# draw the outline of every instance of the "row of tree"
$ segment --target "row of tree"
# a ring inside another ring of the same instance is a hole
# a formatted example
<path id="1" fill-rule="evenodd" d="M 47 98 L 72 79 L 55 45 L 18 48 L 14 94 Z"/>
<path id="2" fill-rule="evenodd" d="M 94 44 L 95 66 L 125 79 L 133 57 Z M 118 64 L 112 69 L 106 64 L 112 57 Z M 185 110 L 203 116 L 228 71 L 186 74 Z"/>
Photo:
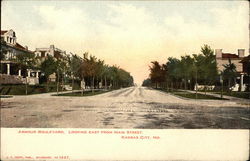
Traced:
<path id="1" fill-rule="evenodd" d="M 205 92 L 208 85 L 216 84 L 221 83 L 224 79 L 229 88 L 235 83 L 235 79 L 237 74 L 236 70 L 236 66 L 229 60 L 228 64 L 224 65 L 224 69 L 220 74 L 217 69 L 216 58 L 212 49 L 208 45 L 204 45 L 201 49 L 201 53 L 199 54 L 187 55 L 183 56 L 179 59 L 173 57 L 169 57 L 166 63 L 161 65 L 158 61 L 153 61 L 151 66 L 149 67 L 150 71 L 149 78 L 143 81 L 143 86 L 153 86 L 163 88 L 195 89 L 195 84 L 201 84 L 205 86 Z"/>
<path id="2" fill-rule="evenodd" d="M 43 82 L 47 82 L 47 88 L 48 86 L 52 75 L 56 76 L 56 81 L 59 89 L 59 84 L 63 85 L 72 83 L 72 87 L 73 89 L 76 83 L 78 87 L 79 86 L 91 87 L 92 89 L 97 88 L 118 88 L 132 86 L 133 84 L 133 78 L 130 73 L 123 69 L 115 65 L 111 66 L 105 64 L 103 60 L 98 59 L 94 56 L 88 54 L 84 52 L 83 57 L 71 53 L 57 58 L 51 56 L 47 56 L 44 58 L 39 57 L 27 52 L 22 53 L 17 55 L 12 61 L 15 61 L 18 69 L 25 71 L 24 75 L 28 75 L 26 69 L 41 70 L 40 81 Z M 4 60 L 4 55 L 2 55 L 2 56 Z"/>
<path id="3" fill-rule="evenodd" d="M 130 73 L 121 68 L 117 66 L 110 66 L 104 63 L 104 61 L 99 59 L 92 55 L 88 56 L 88 53 L 84 53 L 84 57 L 82 58 L 76 54 L 72 54 L 67 56 L 60 59 L 55 59 L 49 56 L 41 63 L 41 70 L 45 75 L 47 82 L 49 81 L 49 76 L 54 73 L 56 73 L 57 80 L 63 84 L 69 80 L 71 80 L 73 89 L 75 82 L 73 81 L 85 83 L 82 85 L 86 87 L 91 87 L 92 89 L 97 88 L 118 88 L 132 86 L 133 84 L 133 78 Z"/>

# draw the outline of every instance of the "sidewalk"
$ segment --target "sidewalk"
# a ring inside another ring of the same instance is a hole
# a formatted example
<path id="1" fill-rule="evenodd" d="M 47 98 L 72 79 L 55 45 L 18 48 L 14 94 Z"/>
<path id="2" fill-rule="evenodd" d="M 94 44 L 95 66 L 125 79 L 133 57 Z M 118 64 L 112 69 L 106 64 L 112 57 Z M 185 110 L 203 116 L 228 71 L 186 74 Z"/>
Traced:
<path id="1" fill-rule="evenodd" d="M 231 101 L 239 102 L 244 103 L 250 103 L 250 100 L 248 99 L 235 97 L 231 96 L 223 95 L 223 98 L 227 99 Z M 222 95 L 214 93 L 208 92 L 206 92 L 207 95 L 218 97 L 220 98 L 221 96 Z M 196 91 L 188 90 L 181 90 L 184 91 L 192 93 L 196 93 Z M 197 93 L 201 94 L 205 94 L 206 93 L 204 92 L 197 91 Z"/>

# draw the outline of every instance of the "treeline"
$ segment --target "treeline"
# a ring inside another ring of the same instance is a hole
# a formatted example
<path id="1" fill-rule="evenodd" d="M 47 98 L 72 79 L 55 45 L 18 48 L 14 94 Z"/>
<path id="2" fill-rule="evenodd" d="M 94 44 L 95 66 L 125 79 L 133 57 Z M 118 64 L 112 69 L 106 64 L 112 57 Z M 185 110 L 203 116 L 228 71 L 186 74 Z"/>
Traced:
<path id="1" fill-rule="evenodd" d="M 153 61 L 150 67 L 149 66 L 150 71 L 149 78 L 143 81 L 143 86 L 149 86 L 157 88 L 178 89 L 188 89 L 192 90 L 195 88 L 195 84 L 199 84 L 204 85 L 206 90 L 208 85 L 213 85 L 220 84 L 224 79 L 225 84 L 227 84 L 229 88 L 235 83 L 236 76 L 237 74 L 235 65 L 229 60 L 229 64 L 224 65 L 224 72 L 219 73 L 217 69 L 216 58 L 212 49 L 208 45 L 204 45 L 201 49 L 201 53 L 199 54 L 187 55 L 183 56 L 179 59 L 173 57 L 169 57 L 166 63 L 161 65 L 158 61 Z"/>
<path id="2" fill-rule="evenodd" d="M 79 85 L 84 82 L 82 86 L 94 88 L 113 88 L 111 89 L 132 86 L 133 84 L 133 78 L 130 73 L 121 68 L 117 66 L 110 66 L 104 63 L 104 61 L 99 59 L 92 55 L 88 56 L 88 53 L 84 53 L 82 58 L 75 54 L 71 54 L 71 56 L 67 56 L 60 59 L 55 59 L 51 57 L 47 57 L 41 64 L 41 70 L 45 75 L 46 80 L 48 81 L 51 74 L 55 73 L 59 83 L 60 82 L 64 84 L 71 81 L 73 88 L 76 81 Z"/>
<path id="3" fill-rule="evenodd" d="M 111 66 L 104 63 L 104 60 L 101 60 L 87 53 L 83 53 L 83 57 L 71 53 L 57 58 L 50 56 L 44 58 L 38 57 L 33 54 L 27 53 L 18 54 L 14 60 L 17 65 L 17 70 L 22 69 L 22 71 L 25 71 L 24 75 L 28 75 L 26 69 L 40 70 L 41 72 L 39 79 L 40 83 L 46 83 L 48 84 L 53 81 L 57 83 L 58 89 L 61 85 L 62 88 L 65 84 L 73 86 L 71 87 L 79 90 L 81 85 L 88 88 L 99 88 L 112 89 L 131 86 L 133 85 L 133 78 L 130 73 L 123 69 L 115 65 Z"/>

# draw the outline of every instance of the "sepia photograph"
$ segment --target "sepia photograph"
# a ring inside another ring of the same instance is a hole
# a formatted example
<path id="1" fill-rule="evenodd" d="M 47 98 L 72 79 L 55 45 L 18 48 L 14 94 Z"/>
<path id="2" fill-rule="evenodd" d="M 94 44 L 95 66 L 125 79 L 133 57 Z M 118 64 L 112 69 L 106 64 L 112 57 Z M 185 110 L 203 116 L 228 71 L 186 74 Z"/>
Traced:
<path id="1" fill-rule="evenodd" d="M 95 133 L 105 137 L 109 132 L 114 138 L 118 135 L 123 140 L 159 140 L 166 133 L 175 140 L 179 136 L 197 130 L 201 130 L 202 135 L 213 130 L 228 130 L 233 133 L 244 132 L 244 145 L 249 144 L 250 115 L 250 48 L 249 1 L 243 1 L 147 1 L 64 1 L 48 0 L 44 1 L 32 0 L 23 1 L 13 0 L 1 0 L 1 9 L 0 101 L 1 109 L 1 160 L 72 160 L 67 156 L 45 156 L 42 151 L 40 158 L 26 156 L 11 154 L 7 152 L 14 144 L 10 139 L 27 136 L 41 140 L 40 134 L 47 133 L 54 137 L 66 133 L 73 138 L 72 133 L 91 135 L 90 141 Z M 172 160 L 179 159 L 192 160 L 196 158 L 179 158 L 174 151 L 173 158 L 170 154 L 157 159 L 164 160 Z M 104 158 L 87 157 L 81 156 L 72 159 L 92 160 Z M 249 155 L 249 147 L 242 147 L 243 154 Z M 233 148 L 235 144 L 228 143 L 228 147 Z M 167 131 L 176 131 L 177 136 Z M 243 160 L 237 157 L 229 160 Z M 110 156 L 104 159 L 113 160 Z M 143 156 L 138 160 L 146 160 Z M 27 144 L 34 146 L 32 142 Z M 62 140 L 67 139 L 65 135 Z M 88 140 L 88 136 L 83 139 Z M 209 139 L 204 142 L 209 143 Z"/>

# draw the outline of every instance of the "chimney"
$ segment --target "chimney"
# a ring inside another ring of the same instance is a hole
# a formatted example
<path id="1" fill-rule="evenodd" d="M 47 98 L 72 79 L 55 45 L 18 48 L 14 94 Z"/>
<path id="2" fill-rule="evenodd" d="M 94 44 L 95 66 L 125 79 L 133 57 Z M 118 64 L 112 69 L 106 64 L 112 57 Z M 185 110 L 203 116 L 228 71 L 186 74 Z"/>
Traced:
<path id="1" fill-rule="evenodd" d="M 244 57 L 245 49 L 238 49 L 238 54 L 239 58 L 243 58 Z"/>
<path id="2" fill-rule="evenodd" d="M 54 45 L 50 45 L 50 53 L 54 58 L 54 53 L 55 49 Z"/>
<path id="3" fill-rule="evenodd" d="M 25 49 L 28 50 L 28 46 L 25 46 Z"/>
<path id="4" fill-rule="evenodd" d="M 216 58 L 222 58 L 222 49 L 215 49 L 215 52 Z"/>

